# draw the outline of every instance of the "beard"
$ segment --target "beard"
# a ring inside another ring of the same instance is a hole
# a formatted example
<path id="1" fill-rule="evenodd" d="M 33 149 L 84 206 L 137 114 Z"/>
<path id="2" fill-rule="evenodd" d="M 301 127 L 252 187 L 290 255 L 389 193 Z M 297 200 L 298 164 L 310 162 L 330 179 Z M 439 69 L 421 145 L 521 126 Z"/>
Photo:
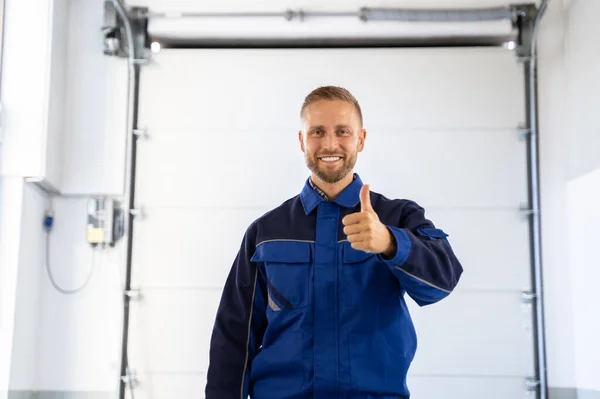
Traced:
<path id="1" fill-rule="evenodd" d="M 339 182 L 351 172 L 355 165 L 357 157 L 357 153 L 348 154 L 344 154 L 342 159 L 334 166 L 329 166 L 320 161 L 318 158 L 326 156 L 343 156 L 340 154 L 330 153 L 322 154 L 318 157 L 313 154 L 305 153 L 306 165 L 316 177 L 325 182 L 331 184 Z"/>

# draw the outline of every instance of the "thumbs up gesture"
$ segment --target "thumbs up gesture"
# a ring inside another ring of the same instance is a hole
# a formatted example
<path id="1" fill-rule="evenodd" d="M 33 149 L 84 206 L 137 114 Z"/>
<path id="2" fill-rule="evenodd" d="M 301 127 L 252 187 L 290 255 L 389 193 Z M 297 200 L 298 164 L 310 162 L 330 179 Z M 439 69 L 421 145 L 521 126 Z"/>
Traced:
<path id="1" fill-rule="evenodd" d="M 360 192 L 361 212 L 348 215 L 341 220 L 344 225 L 344 234 L 346 234 L 352 248 L 370 253 L 383 254 L 388 257 L 392 257 L 395 253 L 395 241 L 389 230 L 385 225 L 381 223 L 377 214 L 371 206 L 369 185 L 363 185 Z"/>

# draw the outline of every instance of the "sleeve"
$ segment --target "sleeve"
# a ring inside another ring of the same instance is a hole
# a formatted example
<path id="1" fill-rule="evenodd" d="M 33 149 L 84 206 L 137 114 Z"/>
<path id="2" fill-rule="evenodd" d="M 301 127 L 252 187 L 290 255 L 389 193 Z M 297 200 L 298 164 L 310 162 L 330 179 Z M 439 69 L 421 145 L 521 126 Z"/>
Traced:
<path id="1" fill-rule="evenodd" d="M 207 374 L 206 399 L 248 399 L 250 368 L 251 364 L 260 347 L 266 326 L 266 289 L 257 265 L 250 260 L 255 250 L 255 242 L 246 231 L 242 244 L 226 281 L 218 308 L 210 342 L 209 357 L 209 365 Z"/>
<path id="2" fill-rule="evenodd" d="M 435 227 L 433 223 L 425 218 L 424 209 L 414 202 L 410 201 L 403 207 L 399 226 L 387 226 L 391 233 L 396 245 L 396 254 L 388 259 L 381 254 L 377 257 L 386 264 L 398 279 L 401 286 L 407 293 L 420 307 L 438 302 L 450 294 L 457 285 L 463 270 L 462 266 L 447 239 L 448 235 L 443 231 Z"/>

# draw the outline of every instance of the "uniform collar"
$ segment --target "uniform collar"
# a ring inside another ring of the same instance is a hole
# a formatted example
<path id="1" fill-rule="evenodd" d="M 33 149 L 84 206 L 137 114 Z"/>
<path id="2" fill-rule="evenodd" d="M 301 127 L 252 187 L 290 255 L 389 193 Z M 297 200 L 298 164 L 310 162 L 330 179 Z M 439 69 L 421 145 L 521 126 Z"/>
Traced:
<path id="1" fill-rule="evenodd" d="M 359 204 L 360 200 L 360 191 L 363 184 L 358 174 L 354 174 L 354 179 L 340 194 L 337 199 L 333 201 L 335 203 L 343 207 L 352 208 Z M 322 202 L 327 201 L 326 196 L 313 188 L 309 176 L 300 194 L 300 198 L 306 214 L 310 213 Z"/>

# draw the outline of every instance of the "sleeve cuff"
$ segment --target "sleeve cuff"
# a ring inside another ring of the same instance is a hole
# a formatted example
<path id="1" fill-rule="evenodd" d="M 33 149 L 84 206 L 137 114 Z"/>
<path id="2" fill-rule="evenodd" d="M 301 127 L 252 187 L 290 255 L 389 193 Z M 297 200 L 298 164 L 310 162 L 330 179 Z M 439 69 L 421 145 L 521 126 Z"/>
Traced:
<path id="1" fill-rule="evenodd" d="M 388 228 L 396 242 L 396 251 L 395 255 L 391 258 L 387 258 L 382 254 L 378 254 L 377 256 L 379 260 L 391 266 L 400 266 L 404 264 L 409 256 L 412 244 L 410 238 L 406 232 L 402 229 L 395 227 L 389 226 L 385 226 Z"/>

